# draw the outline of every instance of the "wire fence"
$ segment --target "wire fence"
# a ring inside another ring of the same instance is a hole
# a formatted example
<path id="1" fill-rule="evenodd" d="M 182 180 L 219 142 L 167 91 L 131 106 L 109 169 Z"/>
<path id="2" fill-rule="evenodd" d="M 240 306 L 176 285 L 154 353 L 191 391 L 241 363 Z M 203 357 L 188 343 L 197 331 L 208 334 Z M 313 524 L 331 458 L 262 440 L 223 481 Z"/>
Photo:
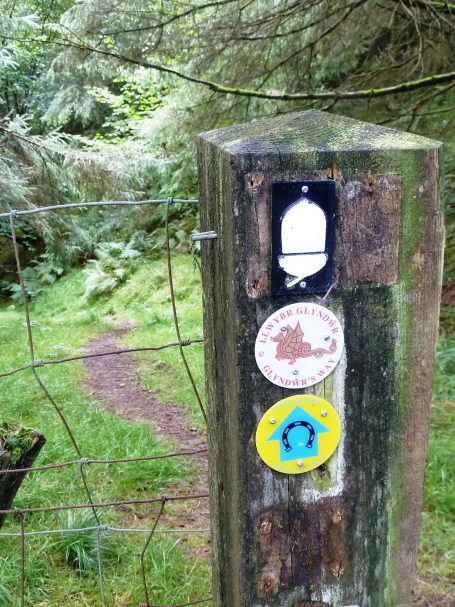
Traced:
<path id="1" fill-rule="evenodd" d="M 85 496 L 84 502 L 17 508 L 0 509 L 0 515 L 11 515 L 20 521 L 20 532 L 0 532 L 0 537 L 19 537 L 21 544 L 20 591 L 20 606 L 25 607 L 26 589 L 25 563 L 26 557 L 26 540 L 30 537 L 70 533 L 96 533 L 96 557 L 101 607 L 107 607 L 101 538 L 103 533 L 136 534 L 145 534 L 146 538 L 140 553 L 140 575 L 142 582 L 144 602 L 139 607 L 170 607 L 151 603 L 152 595 L 146 569 L 145 557 L 156 534 L 196 534 L 209 532 L 204 528 L 184 529 L 162 528 L 158 526 L 168 503 L 208 499 L 208 493 L 166 495 L 95 502 L 92 496 L 92 488 L 87 480 L 86 470 L 89 466 L 118 465 L 123 463 L 140 462 L 194 456 L 206 452 L 205 448 L 171 452 L 163 455 L 102 459 L 91 458 L 84 455 L 62 408 L 49 391 L 38 371 L 41 366 L 62 364 L 97 357 L 118 356 L 134 352 L 157 351 L 168 348 L 177 348 L 189 382 L 205 422 L 206 414 L 203 404 L 184 351 L 189 345 L 201 343 L 203 339 L 182 339 L 175 297 L 169 229 L 169 211 L 172 204 L 197 204 L 198 200 L 165 198 L 136 201 L 108 201 L 66 204 L 0 213 L 0 218 L 9 218 L 11 237 L 19 281 L 27 334 L 29 362 L 21 366 L 0 373 L 0 379 L 30 370 L 37 385 L 58 416 L 78 458 L 72 460 L 25 468 L 0 470 L 0 475 L 23 475 L 29 472 L 44 472 L 71 467 L 77 467 Z M 165 205 L 165 243 L 167 276 L 176 340 L 170 343 L 79 355 L 49 360 L 36 358 L 28 295 L 26 289 L 17 240 L 15 219 L 19 216 L 68 210 L 77 208 L 119 206 L 145 205 Z M 26 531 L 26 515 L 37 513 L 46 513 L 73 510 L 90 510 L 96 524 L 79 528 L 45 529 Z M 103 523 L 102 513 L 107 509 L 139 504 L 156 506 L 157 510 L 150 528 L 135 528 L 111 526 Z M 181 607 L 212 602 L 211 596 L 176 604 L 171 607 Z"/>

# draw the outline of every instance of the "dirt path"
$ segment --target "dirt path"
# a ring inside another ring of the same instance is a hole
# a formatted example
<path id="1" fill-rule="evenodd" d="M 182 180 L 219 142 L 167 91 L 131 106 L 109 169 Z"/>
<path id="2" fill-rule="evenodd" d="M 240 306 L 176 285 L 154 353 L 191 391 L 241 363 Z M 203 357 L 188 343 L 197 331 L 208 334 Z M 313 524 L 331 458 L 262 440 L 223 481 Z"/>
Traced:
<path id="1" fill-rule="evenodd" d="M 126 353 L 121 355 L 84 359 L 87 376 L 84 386 L 104 408 L 127 420 L 151 422 L 155 436 L 170 440 L 175 444 L 176 451 L 187 451 L 207 448 L 205 440 L 194 427 L 189 427 L 185 416 L 183 407 L 158 401 L 153 392 L 141 387 L 135 357 L 131 354 Z M 191 501 L 177 508 L 172 508 L 172 526 L 182 528 L 209 528 L 208 500 L 205 499 L 197 502 Z M 131 329 L 123 327 L 102 335 L 88 342 L 86 349 L 87 354 L 120 350 L 118 339 Z M 206 453 L 193 455 L 199 467 L 198 479 L 190 488 L 191 493 L 198 494 L 208 493 L 208 466 Z"/>

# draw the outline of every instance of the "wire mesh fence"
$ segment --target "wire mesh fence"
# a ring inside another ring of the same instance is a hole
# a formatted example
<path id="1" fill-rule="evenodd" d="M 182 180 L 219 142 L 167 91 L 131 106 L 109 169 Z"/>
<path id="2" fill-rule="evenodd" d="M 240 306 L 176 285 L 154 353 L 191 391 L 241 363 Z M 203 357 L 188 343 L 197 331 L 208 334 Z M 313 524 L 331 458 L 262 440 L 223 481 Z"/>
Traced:
<path id="1" fill-rule="evenodd" d="M 155 536 L 161 534 L 188 534 L 209 533 L 207 528 L 191 528 L 179 529 L 159 527 L 168 503 L 207 500 L 208 493 L 196 493 L 174 494 L 125 499 L 97 500 L 93 499 L 93 488 L 88 480 L 87 469 L 93 466 L 107 466 L 167 459 L 192 457 L 205 452 L 206 448 L 196 449 L 183 449 L 164 454 L 129 457 L 94 458 L 84 452 L 79 443 L 63 409 L 51 393 L 40 374 L 39 369 L 48 365 L 62 365 L 75 361 L 98 357 L 119 356 L 135 352 L 151 352 L 169 348 L 178 348 L 179 357 L 203 417 L 206 422 L 204 406 L 184 351 L 189 345 L 201 343 L 203 339 L 182 339 L 174 287 L 172 258 L 169 231 L 169 212 L 171 205 L 198 204 L 198 200 L 169 198 L 138 201 L 113 201 L 66 204 L 0 213 L 0 218 L 8 218 L 18 275 L 26 327 L 29 361 L 18 367 L 0 372 L 0 379 L 29 371 L 37 386 L 60 420 L 62 428 L 69 438 L 76 455 L 75 459 L 16 469 L 0 469 L 0 475 L 9 475 L 55 471 L 71 467 L 77 468 L 85 499 L 80 502 L 41 505 L 27 507 L 0 509 L 0 516 L 14 516 L 20 525 L 20 532 L 0 532 L 0 538 L 19 538 L 21 546 L 21 564 L 18 573 L 20 601 L 21 607 L 26 606 L 26 586 L 25 563 L 28 538 L 50 535 L 77 533 L 94 533 L 96 537 L 96 559 L 100 604 L 107 607 L 102 547 L 102 537 L 105 533 L 146 535 L 140 554 L 140 574 L 144 602 L 138 607 L 164 607 L 153 601 L 153 593 L 150 587 L 145 558 Z M 38 359 L 35 355 L 35 344 L 29 303 L 16 233 L 16 217 L 38 213 L 48 213 L 78 208 L 118 206 L 165 205 L 165 261 L 171 308 L 176 340 L 169 343 L 82 354 L 56 359 Z M 27 516 L 32 514 L 82 510 L 91 512 L 95 524 L 78 528 L 61 528 L 27 529 Z M 130 505 L 155 505 L 155 512 L 151 525 L 147 528 L 117 526 L 104 522 L 103 515 L 106 509 L 124 507 Z M 183 603 L 175 604 L 171 607 L 180 607 L 211 602 L 211 597 L 202 597 Z"/>

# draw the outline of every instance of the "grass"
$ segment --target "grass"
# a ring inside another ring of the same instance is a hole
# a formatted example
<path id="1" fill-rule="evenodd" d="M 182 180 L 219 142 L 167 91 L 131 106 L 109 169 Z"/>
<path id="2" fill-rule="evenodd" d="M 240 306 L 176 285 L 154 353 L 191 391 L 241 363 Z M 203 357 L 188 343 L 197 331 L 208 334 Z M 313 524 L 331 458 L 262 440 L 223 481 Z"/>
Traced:
<path id="1" fill-rule="evenodd" d="M 425 583 L 424 591 L 453 597 L 455 582 L 455 445 L 454 437 L 455 419 L 455 337 L 440 339 L 437 351 L 433 398 L 430 420 L 430 435 L 424 489 L 424 509 L 422 520 L 418 573 Z"/>
<path id="2" fill-rule="evenodd" d="M 156 345 L 175 341 L 163 260 L 143 262 L 128 282 L 111 296 L 102 298 L 94 304 L 84 300 L 83 273 L 77 269 L 53 285 L 32 302 L 31 311 L 36 359 L 60 358 L 83 351 L 84 344 L 95 335 L 112 329 L 115 321 L 133 320 L 138 328 L 131 333 L 139 345 Z M 84 457 L 115 458 L 162 454 L 174 450 L 176 446 L 154 437 L 148 424 L 123 421 L 99 407 L 81 386 L 86 373 L 81 362 L 73 362 L 63 365 L 46 366 L 37 371 L 66 416 Z M 28 537 L 26 553 L 26 604 L 35 607 L 81 605 L 93 606 L 101 604 L 95 552 L 96 538 L 92 533 L 77 533 Z M 150 462 L 91 466 L 85 469 L 94 501 L 147 497 L 187 492 L 194 471 L 180 458 Z M 187 558 L 187 544 L 176 535 L 155 537 L 146 555 L 146 569 L 150 585 L 149 592 L 154 603 L 173 604 L 210 595 L 209 570 L 204 558 Z M 2 421 L 36 427 L 45 434 L 47 442 L 35 464 L 39 465 L 77 459 L 74 448 L 53 408 L 45 398 L 28 370 L 0 380 L 2 392 Z M 139 556 L 146 538 L 144 534 L 116 534 L 105 532 L 103 557 L 107 604 L 119 607 L 135 607 L 144 600 L 140 571 Z M 87 502 L 78 466 L 28 475 L 13 505 L 18 508 L 69 503 Z M 22 308 L 18 304 L 0 307 L 0 372 L 28 362 L 26 330 Z M 198 408 L 174 354 L 165 351 L 161 357 L 141 357 L 141 367 L 155 372 L 154 383 L 160 385 L 167 402 L 189 403 L 189 416 Z M 176 268 L 181 286 L 177 291 L 179 307 L 186 318 L 182 323 L 182 333 L 187 337 L 201 334 L 200 305 L 197 295 L 197 275 L 188 267 L 189 257 L 176 256 Z M 20 538 L 2 537 L 0 543 L 0 606 L 5 607 L 19 605 Z M 101 510 L 101 522 L 107 525 L 151 528 L 156 507 L 133 506 L 123 509 Z M 26 531 L 85 526 L 90 517 L 86 513 L 69 520 L 67 514 L 30 514 L 25 519 Z M 195 346 L 196 352 L 188 353 L 192 364 L 199 366 L 195 376 L 202 386 L 201 346 Z M 1 532 L 19 532 L 19 522 L 9 517 Z"/>
<path id="3" fill-rule="evenodd" d="M 112 294 L 89 304 L 83 297 L 83 275 L 78 269 L 60 280 L 34 301 L 31 309 L 37 350 L 35 358 L 62 357 L 80 351 L 90 337 L 113 328 L 113 324 L 134 320 L 133 328 L 122 338 L 126 346 L 158 345 L 175 341 L 164 260 L 145 260 L 138 263 L 134 273 Z M 431 421 L 418 573 L 421 581 L 421 595 L 450 595 L 455 579 L 453 538 L 455 534 L 455 443 L 452 438 L 455 419 L 455 337 L 441 338 L 438 348 Z M 155 439 L 147 425 L 120 420 L 100 408 L 81 387 L 85 372 L 81 362 L 41 368 L 39 373 L 55 398 L 63 407 L 86 457 L 117 457 L 164 453 L 174 447 Z M 35 607 L 81 605 L 90 607 L 100 604 L 97 571 L 93 569 L 93 538 L 78 533 L 73 536 L 46 536 L 28 539 L 26 558 L 26 605 Z M 153 540 L 145 561 L 153 603 L 171 604 L 209 595 L 209 570 L 205 561 L 188 553 L 188 545 L 175 536 L 159 536 Z M 37 464 L 75 459 L 74 449 L 62 429 L 61 423 L 33 381 L 29 372 L 2 379 L 2 421 L 35 426 L 45 433 L 47 441 Z M 185 491 L 188 486 L 188 471 L 181 461 L 175 459 L 151 463 L 90 467 L 86 471 L 96 500 Z M 105 533 L 106 550 L 103 556 L 107 604 L 117 607 L 136 607 L 143 599 L 140 576 L 139 554 L 145 540 L 144 536 Z M 162 401 L 183 404 L 190 424 L 202 427 L 202 418 L 175 348 L 137 355 L 142 384 L 156 391 Z M 82 501 L 85 497 L 77 467 L 53 472 L 35 473 L 28 478 L 15 500 L 16 507 Z M 199 338 L 202 333 L 200 281 L 189 256 L 176 254 L 173 259 L 176 294 L 183 338 Z M 26 336 L 22 309 L 16 305 L 0 308 L 0 339 L 4 347 L 0 352 L 0 371 L 20 365 L 27 361 Z M 18 585 L 20 565 L 19 538 L 0 538 L 0 606 L 11 607 L 18 605 Z M 156 508 L 132 508 L 102 513 L 102 522 L 118 525 L 150 527 Z M 75 521 L 52 515 L 34 515 L 26 518 L 26 530 L 77 525 Z M 199 389 L 203 393 L 202 345 L 194 345 L 185 349 Z M 83 572 L 67 554 L 70 543 L 72 553 L 88 559 Z M 18 531 L 18 522 L 11 518 L 2 531 Z"/>

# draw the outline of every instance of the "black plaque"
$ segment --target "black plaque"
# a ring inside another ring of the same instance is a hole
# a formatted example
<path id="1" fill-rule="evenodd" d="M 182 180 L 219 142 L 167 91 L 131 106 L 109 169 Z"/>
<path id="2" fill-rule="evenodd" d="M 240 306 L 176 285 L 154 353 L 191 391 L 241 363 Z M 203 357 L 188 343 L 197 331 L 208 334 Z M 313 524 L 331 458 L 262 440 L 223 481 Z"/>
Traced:
<path id="1" fill-rule="evenodd" d="M 272 183 L 272 272 L 271 283 L 273 295 L 288 294 L 309 294 L 326 292 L 332 284 L 333 274 L 333 262 L 335 231 L 336 188 L 334 180 L 281 182 Z M 288 209 L 303 197 L 316 204 L 321 208 L 326 217 L 326 239 L 324 252 L 327 256 L 327 262 L 324 267 L 315 274 L 304 279 L 304 287 L 301 282 L 291 287 L 286 287 L 286 279 L 289 275 L 279 266 L 279 258 L 282 254 L 281 229 L 283 217 Z"/>

